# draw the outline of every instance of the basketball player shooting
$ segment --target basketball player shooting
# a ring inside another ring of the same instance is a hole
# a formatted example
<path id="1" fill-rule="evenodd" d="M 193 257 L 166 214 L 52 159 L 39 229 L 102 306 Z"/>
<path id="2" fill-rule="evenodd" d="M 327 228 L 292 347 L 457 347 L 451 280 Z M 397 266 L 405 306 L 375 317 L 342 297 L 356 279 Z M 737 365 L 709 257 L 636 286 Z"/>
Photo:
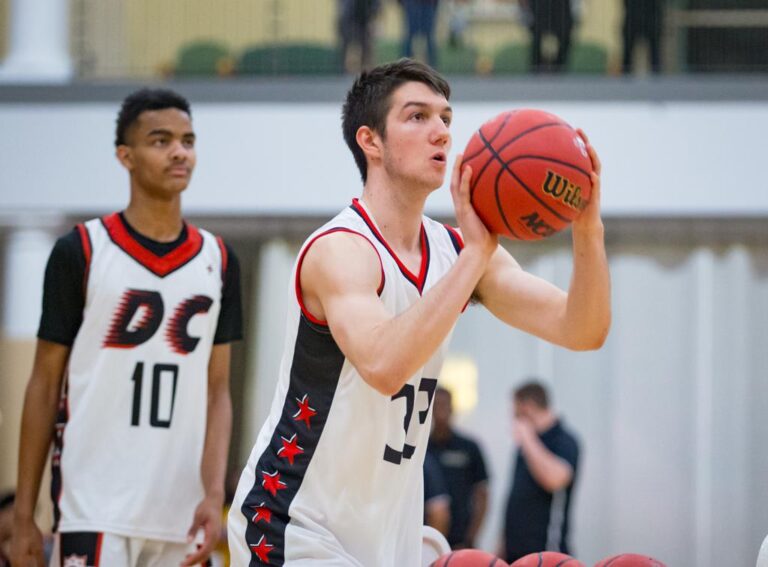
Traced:
<path id="1" fill-rule="evenodd" d="M 573 226 L 574 267 L 568 293 L 522 270 L 482 223 L 469 202 L 470 167 L 460 171 L 461 156 L 453 169 L 451 189 L 459 230 L 438 223 L 423 215 L 426 198 L 443 183 L 451 141 L 450 86 L 434 70 L 412 60 L 401 60 L 360 74 L 348 93 L 343 110 L 343 133 L 363 179 L 362 196 L 307 239 L 298 255 L 291 284 L 296 293 L 288 314 L 288 335 L 277 388 L 268 419 L 261 430 L 241 478 L 228 519 L 233 566 L 278 565 L 418 566 L 421 558 L 422 466 L 430 428 L 432 400 L 451 331 L 472 296 L 507 324 L 564 347 L 577 350 L 597 349 L 603 344 L 610 325 L 609 279 L 599 207 L 599 163 L 592 147 L 594 198 Z"/>
<path id="2" fill-rule="evenodd" d="M 239 267 L 231 250 L 218 238 L 182 220 L 181 194 L 189 184 L 196 160 L 195 139 L 188 101 L 170 90 L 140 90 L 125 99 L 117 120 L 116 155 L 130 176 L 130 203 L 124 211 L 86 222 L 58 240 L 50 256 L 45 274 L 43 309 L 33 369 L 26 391 L 22 420 L 14 541 L 12 547 L 13 567 L 44 566 L 42 538 L 33 515 L 46 457 L 53 440 L 54 550 L 50 565 L 123 567 L 197 565 L 207 558 L 219 536 L 224 495 L 224 480 L 231 425 L 231 403 L 229 391 L 230 342 L 241 337 Z M 198 550 L 191 540 L 200 529 L 206 534 Z"/>

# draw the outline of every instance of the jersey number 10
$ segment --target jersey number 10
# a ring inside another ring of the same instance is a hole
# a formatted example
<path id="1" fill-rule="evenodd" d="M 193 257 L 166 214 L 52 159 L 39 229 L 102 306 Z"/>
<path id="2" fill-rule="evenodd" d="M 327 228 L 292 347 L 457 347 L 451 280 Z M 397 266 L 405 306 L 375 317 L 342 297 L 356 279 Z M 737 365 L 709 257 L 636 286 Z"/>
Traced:
<path id="1" fill-rule="evenodd" d="M 152 373 L 151 402 L 149 423 L 153 427 L 170 428 L 174 407 L 179 369 L 177 364 L 154 364 Z M 144 379 L 144 362 L 138 362 L 133 373 L 132 380 L 134 384 L 131 422 L 131 426 L 139 426 L 141 419 L 142 392 Z M 161 413 L 161 397 L 163 402 L 163 410 Z"/>

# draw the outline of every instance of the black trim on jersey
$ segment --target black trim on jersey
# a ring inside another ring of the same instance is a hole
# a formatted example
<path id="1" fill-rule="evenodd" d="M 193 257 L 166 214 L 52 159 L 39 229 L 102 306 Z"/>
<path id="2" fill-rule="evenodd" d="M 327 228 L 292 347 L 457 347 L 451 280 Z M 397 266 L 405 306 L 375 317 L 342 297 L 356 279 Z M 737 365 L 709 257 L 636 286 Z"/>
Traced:
<path id="1" fill-rule="evenodd" d="M 55 429 L 53 443 L 53 450 L 51 460 L 51 470 L 52 476 L 50 493 L 53 505 L 53 524 L 52 531 L 56 533 L 61 517 L 61 511 L 59 507 L 59 501 L 62 493 L 63 481 L 63 476 L 61 466 L 61 459 L 64 447 L 64 432 L 69 419 L 68 376 L 65 376 L 62 392 L 58 404 L 55 425 Z"/>
<path id="2" fill-rule="evenodd" d="M 415 286 L 421 295 L 426 281 L 430 263 L 430 246 L 425 227 L 422 222 L 420 233 L 420 240 L 423 248 L 422 252 L 426 259 L 422 258 L 422 264 L 420 267 L 419 274 L 412 274 L 402 262 L 370 220 L 367 214 L 355 199 L 350 207 L 362 219 L 376 239 L 381 243 L 393 259 L 406 280 Z"/>
<path id="3" fill-rule="evenodd" d="M 255 483 L 241 505 L 241 512 L 247 519 L 246 543 L 251 551 L 250 567 L 259 567 L 265 565 L 282 566 L 285 560 L 285 531 L 291 519 L 288 511 L 293 500 L 298 492 L 322 433 L 332 404 L 345 358 L 330 333 L 317 332 L 304 317 L 300 317 L 290 375 L 290 381 L 281 416 L 269 444 L 260 457 L 255 468 Z M 264 556 L 260 559 L 255 550 L 256 546 Z M 286 445 L 292 449 L 286 453 Z"/>
<path id="4" fill-rule="evenodd" d="M 451 227 L 447 225 L 444 225 L 448 233 L 454 248 L 457 254 L 459 254 L 463 248 L 463 243 L 459 240 L 459 236 L 457 232 Z"/>

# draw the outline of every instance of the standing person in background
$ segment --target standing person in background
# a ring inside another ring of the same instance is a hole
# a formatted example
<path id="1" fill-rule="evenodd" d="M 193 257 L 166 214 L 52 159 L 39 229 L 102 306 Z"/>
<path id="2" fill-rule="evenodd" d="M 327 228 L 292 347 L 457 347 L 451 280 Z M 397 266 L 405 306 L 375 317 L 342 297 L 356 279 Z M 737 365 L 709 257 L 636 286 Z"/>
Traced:
<path id="1" fill-rule="evenodd" d="M 655 74 L 661 73 L 661 43 L 663 16 L 663 0 L 624 0 L 623 47 L 623 59 L 622 70 L 624 74 L 631 74 L 634 52 L 639 40 L 647 39 L 651 71 Z"/>
<path id="2" fill-rule="evenodd" d="M 442 535 L 447 537 L 450 527 L 450 504 L 451 500 L 441 467 L 434 456 L 427 452 L 425 456 L 424 467 L 424 523 L 438 530 Z"/>
<path id="3" fill-rule="evenodd" d="M 444 476 L 450 497 L 450 529 L 447 535 L 448 542 L 453 549 L 470 548 L 474 547 L 477 535 L 481 527 L 487 510 L 488 498 L 488 477 L 483 457 L 478 444 L 469 438 L 458 434 L 450 425 L 453 412 L 451 392 L 443 388 L 438 388 L 435 394 L 433 414 L 433 426 L 428 445 L 428 453 L 434 456 L 440 466 Z"/>
<path id="4" fill-rule="evenodd" d="M 433 68 L 437 68 L 438 60 L 435 33 L 438 5 L 439 0 L 400 0 L 403 7 L 405 18 L 405 36 L 403 50 L 403 57 L 413 57 L 414 53 L 413 41 L 419 35 L 425 39 L 427 63 Z"/>
<path id="5" fill-rule="evenodd" d="M 207 559 L 219 536 L 224 495 L 224 479 L 231 427 L 231 403 L 229 390 L 230 342 L 241 338 L 239 270 L 235 256 L 221 239 L 184 221 L 181 212 L 181 194 L 188 187 L 197 157 L 189 103 L 175 92 L 161 89 L 144 89 L 127 96 L 117 117 L 116 156 L 130 176 L 130 198 L 127 209 L 81 224 L 57 241 L 46 268 L 37 350 L 23 408 L 12 558 L 14 567 L 44 565 L 42 536 L 32 517 L 48 452 L 53 442 L 54 564 L 123 567 L 197 565 Z M 193 542 L 200 529 L 204 532 L 203 542 Z"/>
<path id="6" fill-rule="evenodd" d="M 374 58 L 373 35 L 373 23 L 381 7 L 381 0 L 339 0 L 339 32 L 341 43 L 342 70 L 352 70 L 356 72 L 369 69 L 373 64 Z M 355 45 L 359 48 L 359 55 L 358 64 L 350 69 L 348 65 L 350 48 Z"/>
<path id="7" fill-rule="evenodd" d="M 531 73 L 552 72 L 556 73 L 565 71 L 570 51 L 572 33 L 575 21 L 573 13 L 573 0 L 519 0 L 521 9 L 526 15 L 526 20 L 529 24 L 531 33 Z M 554 60 L 544 56 L 543 41 L 546 34 L 553 34 L 557 40 L 557 50 Z"/>
<path id="8" fill-rule="evenodd" d="M 579 456 L 579 443 L 550 408 L 547 390 L 539 382 L 529 382 L 516 389 L 513 394 L 514 422 L 514 437 L 518 448 L 513 480 L 506 508 L 503 543 L 499 555 L 510 563 L 530 553 L 547 550 L 570 554 L 568 542 L 569 520 L 572 492 L 575 483 Z"/>

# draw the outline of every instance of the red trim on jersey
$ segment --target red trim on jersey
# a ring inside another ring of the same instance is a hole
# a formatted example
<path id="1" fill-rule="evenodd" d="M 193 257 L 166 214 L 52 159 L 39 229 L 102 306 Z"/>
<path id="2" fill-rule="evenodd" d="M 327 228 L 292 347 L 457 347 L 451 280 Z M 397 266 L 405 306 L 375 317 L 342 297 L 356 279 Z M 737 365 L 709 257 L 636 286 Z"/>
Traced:
<path id="1" fill-rule="evenodd" d="M 227 250 L 222 238 L 217 235 L 216 240 L 220 248 L 222 261 L 221 262 L 221 272 L 222 284 L 225 280 L 228 262 L 228 255 Z"/>
<path id="2" fill-rule="evenodd" d="M 385 275 L 382 261 L 377 249 L 368 237 L 354 230 L 344 227 L 337 227 L 328 230 L 317 235 L 305 246 L 298 259 L 296 271 L 295 288 L 296 297 L 303 315 L 312 323 L 323 326 L 328 326 L 327 321 L 321 320 L 311 314 L 304 304 L 301 289 L 300 279 L 301 269 L 305 255 L 314 242 L 326 235 L 337 232 L 346 232 L 357 235 L 362 237 L 371 244 L 379 259 L 381 272 L 381 279 L 380 284 L 377 290 L 377 294 L 380 295 L 383 289 L 385 281 Z"/>
<path id="3" fill-rule="evenodd" d="M 157 256 L 134 239 L 128 231 L 118 212 L 102 218 L 102 222 L 113 242 L 140 264 L 159 277 L 163 277 L 180 268 L 194 258 L 202 250 L 203 240 L 202 236 L 194 225 L 186 223 L 187 231 L 187 237 L 185 241 L 171 252 L 163 256 Z"/>
<path id="4" fill-rule="evenodd" d="M 364 221 L 374 235 L 387 250 L 398 266 L 403 275 L 416 286 L 420 294 L 423 290 L 429 265 L 429 249 L 426 231 L 422 222 L 420 233 L 421 255 L 421 261 L 418 276 L 413 274 L 400 259 L 376 227 L 372 220 L 357 198 L 354 198 L 351 207 Z"/>
<path id="5" fill-rule="evenodd" d="M 85 258 L 85 266 L 83 278 L 83 287 L 84 295 L 87 290 L 88 279 L 92 255 L 92 248 L 90 236 L 85 226 L 83 223 L 76 225 L 80 238 L 84 256 Z"/>
<path id="6" fill-rule="evenodd" d="M 94 567 L 100 567 L 101 552 L 104 533 L 98 533 L 97 538 L 94 561 Z"/>

